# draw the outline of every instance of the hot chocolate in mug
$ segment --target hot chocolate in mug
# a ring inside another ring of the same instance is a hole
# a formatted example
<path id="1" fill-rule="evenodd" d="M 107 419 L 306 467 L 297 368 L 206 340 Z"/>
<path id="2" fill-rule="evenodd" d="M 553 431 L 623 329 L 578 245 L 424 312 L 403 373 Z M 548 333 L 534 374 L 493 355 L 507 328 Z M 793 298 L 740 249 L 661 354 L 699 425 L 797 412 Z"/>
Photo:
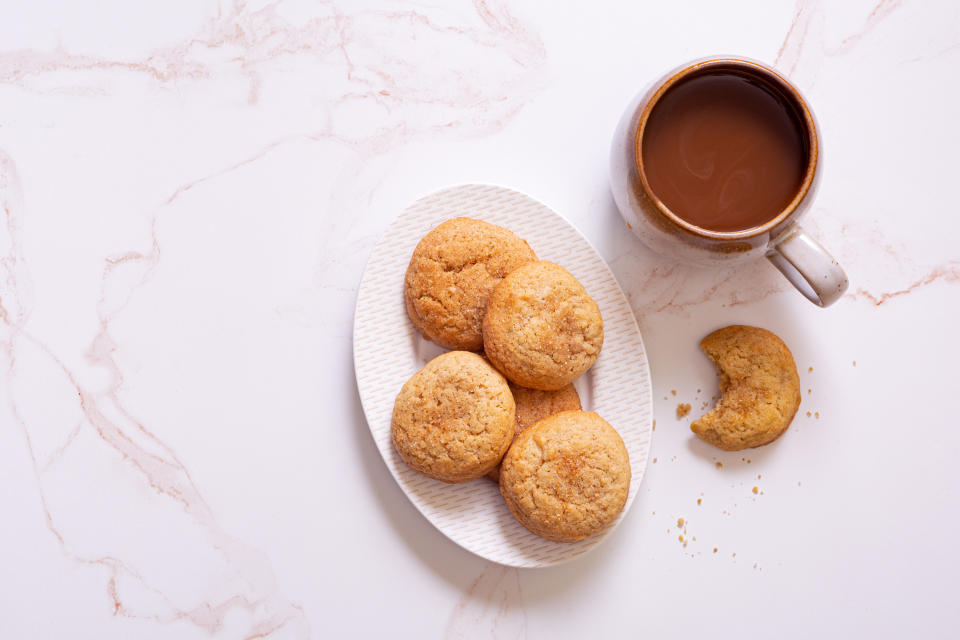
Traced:
<path id="1" fill-rule="evenodd" d="M 820 179 L 821 143 L 815 118 L 798 90 L 773 69 L 747 58 L 724 56 L 693 61 L 666 74 L 632 100 L 618 123 L 611 152 L 611 184 L 615 202 L 628 225 L 645 244 L 664 256 L 704 266 L 730 265 L 766 256 L 802 294 L 820 306 L 826 307 L 841 297 L 849 284 L 846 275 L 835 259 L 797 224 L 810 208 Z"/>

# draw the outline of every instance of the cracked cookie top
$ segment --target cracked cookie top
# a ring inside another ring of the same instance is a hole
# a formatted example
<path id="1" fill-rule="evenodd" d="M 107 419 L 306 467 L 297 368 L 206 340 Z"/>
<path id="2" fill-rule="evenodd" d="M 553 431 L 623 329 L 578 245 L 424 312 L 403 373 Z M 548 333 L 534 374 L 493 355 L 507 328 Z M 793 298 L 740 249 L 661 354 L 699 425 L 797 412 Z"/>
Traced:
<path id="1" fill-rule="evenodd" d="M 405 275 L 405 301 L 408 314 L 413 324 L 425 338 L 445 348 L 480 352 L 483 347 L 481 324 L 488 296 L 500 281 L 516 268 L 536 260 L 536 255 L 526 242 L 507 229 L 482 221 L 461 217 L 444 222 L 424 236 L 415 248 Z"/>
<path id="2" fill-rule="evenodd" d="M 501 462 L 500 491 L 507 505 L 516 518 L 533 533 L 557 542 L 574 542 L 598 533 L 614 522 L 624 506 L 629 492 L 631 473 L 627 449 L 617 431 L 594 412 L 565 411 L 540 420 L 519 435 Z"/>
<path id="3" fill-rule="evenodd" d="M 489 296 L 483 322 L 483 340 L 485 353 L 492 363 L 511 381 L 521 386 L 543 390 L 556 390 L 573 381 L 591 367 L 599 355 L 603 342 L 603 323 L 599 307 L 581 284 L 565 268 L 550 262 L 542 261 L 524 265 L 508 275 Z"/>
<path id="4" fill-rule="evenodd" d="M 515 404 L 506 379 L 478 354 L 464 351 L 452 351 L 434 358 L 404 384 L 395 401 L 390 433 L 396 450 L 410 467 L 430 477 L 450 483 L 464 482 L 484 475 L 497 465 L 513 439 L 515 418 Z"/>
<path id="5" fill-rule="evenodd" d="M 555 391 L 545 391 L 526 388 L 510 383 L 510 387 L 516 406 L 515 435 L 519 435 L 525 429 L 543 418 L 568 410 L 578 410 L 582 408 L 578 392 L 571 383 Z M 495 482 L 499 482 L 499 465 L 488 473 L 487 477 Z"/>

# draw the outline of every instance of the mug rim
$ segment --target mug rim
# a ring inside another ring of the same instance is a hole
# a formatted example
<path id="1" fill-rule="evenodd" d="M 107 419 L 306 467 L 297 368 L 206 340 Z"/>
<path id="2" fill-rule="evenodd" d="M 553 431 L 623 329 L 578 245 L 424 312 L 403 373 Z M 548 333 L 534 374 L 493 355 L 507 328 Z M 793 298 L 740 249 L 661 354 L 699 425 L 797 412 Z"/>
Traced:
<path id="1" fill-rule="evenodd" d="M 746 239 L 768 233 L 789 218 L 797 209 L 812 188 L 818 163 L 819 147 L 818 131 L 813 115 L 799 91 L 785 78 L 773 69 L 757 61 L 733 56 L 719 56 L 704 59 L 685 65 L 658 86 L 643 108 L 634 138 L 634 162 L 643 188 L 647 196 L 661 214 L 674 224 L 698 236 L 719 240 Z M 754 75 L 759 75 L 776 85 L 793 100 L 800 110 L 808 137 L 808 158 L 803 180 L 794 197 L 777 215 L 758 226 L 736 231 L 715 231 L 690 223 L 671 211 L 650 186 L 645 172 L 642 154 L 642 137 L 653 109 L 668 90 L 692 75 L 714 67 L 738 68 Z"/>

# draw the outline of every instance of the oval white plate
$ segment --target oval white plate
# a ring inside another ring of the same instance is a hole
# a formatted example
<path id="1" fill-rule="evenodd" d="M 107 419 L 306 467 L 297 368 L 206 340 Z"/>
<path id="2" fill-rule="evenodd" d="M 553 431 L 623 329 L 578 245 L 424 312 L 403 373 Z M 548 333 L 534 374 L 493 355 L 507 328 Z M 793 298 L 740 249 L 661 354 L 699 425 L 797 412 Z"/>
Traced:
<path id="1" fill-rule="evenodd" d="M 624 294 L 603 259 L 576 228 L 542 203 L 514 190 L 488 185 L 464 185 L 438 191 L 413 203 L 387 228 L 375 246 L 360 283 L 354 321 L 354 351 L 355 369 L 362 405 L 375 442 L 394 478 L 419 511 L 437 528 L 460 546 L 488 560 L 515 567 L 546 566 L 575 558 L 597 545 L 614 527 L 579 543 L 554 543 L 532 534 L 516 521 L 503 502 L 496 484 L 484 478 L 454 486 L 425 477 L 405 465 L 392 445 L 390 429 L 394 400 L 404 382 L 442 349 L 422 339 L 407 317 L 403 297 L 403 277 L 414 247 L 427 232 L 445 220 L 459 216 L 471 217 L 507 227 L 529 242 L 539 258 L 563 265 L 583 284 L 602 310 L 605 338 L 602 352 L 593 368 L 576 382 L 585 409 L 594 410 L 618 430 L 629 451 L 633 479 L 626 505 L 617 523 L 625 516 L 635 498 L 648 460 L 653 410 L 648 362 L 637 323 Z"/>

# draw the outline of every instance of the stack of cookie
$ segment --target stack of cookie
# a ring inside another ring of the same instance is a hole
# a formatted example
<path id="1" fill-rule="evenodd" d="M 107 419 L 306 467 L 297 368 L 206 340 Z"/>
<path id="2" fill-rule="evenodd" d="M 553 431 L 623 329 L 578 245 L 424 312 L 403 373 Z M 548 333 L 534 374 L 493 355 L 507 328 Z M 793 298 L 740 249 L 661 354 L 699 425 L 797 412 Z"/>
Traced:
<path id="1" fill-rule="evenodd" d="M 436 227 L 421 240 L 414 251 L 405 278 L 405 300 L 409 317 L 422 336 L 452 351 L 433 359 L 405 383 L 395 402 L 391 428 L 393 443 L 404 462 L 420 473 L 452 484 L 486 477 L 498 482 L 505 502 L 517 519 L 532 532 L 554 541 L 571 542 L 591 536 L 611 524 L 623 508 L 629 491 L 630 469 L 627 450 L 618 433 L 597 414 L 584 411 L 572 382 L 594 365 L 603 344 L 603 324 L 599 307 L 579 282 L 560 265 L 539 260 L 527 243 L 507 229 L 477 220 L 457 217 Z"/>

